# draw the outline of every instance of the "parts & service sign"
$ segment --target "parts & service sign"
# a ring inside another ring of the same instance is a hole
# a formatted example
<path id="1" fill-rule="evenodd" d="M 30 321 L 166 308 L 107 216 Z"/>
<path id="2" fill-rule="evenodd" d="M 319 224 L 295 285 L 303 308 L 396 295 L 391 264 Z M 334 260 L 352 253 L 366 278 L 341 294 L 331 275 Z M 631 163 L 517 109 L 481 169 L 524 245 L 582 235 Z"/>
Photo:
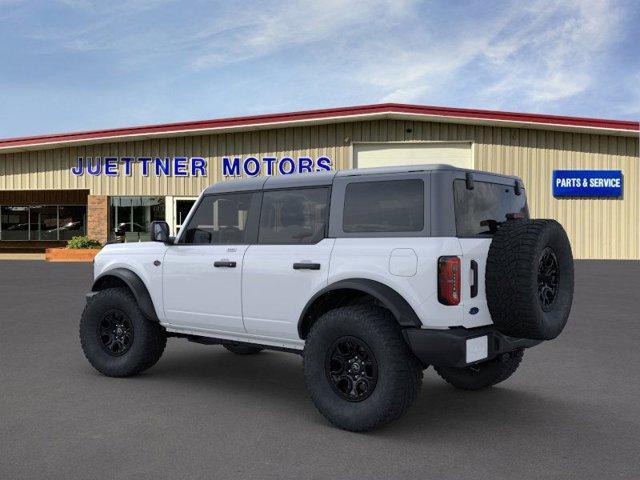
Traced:
<path id="1" fill-rule="evenodd" d="M 558 198 L 575 197 L 603 197 L 614 198 L 621 197 L 623 192 L 623 175 L 621 170 L 553 170 L 553 196 Z"/>

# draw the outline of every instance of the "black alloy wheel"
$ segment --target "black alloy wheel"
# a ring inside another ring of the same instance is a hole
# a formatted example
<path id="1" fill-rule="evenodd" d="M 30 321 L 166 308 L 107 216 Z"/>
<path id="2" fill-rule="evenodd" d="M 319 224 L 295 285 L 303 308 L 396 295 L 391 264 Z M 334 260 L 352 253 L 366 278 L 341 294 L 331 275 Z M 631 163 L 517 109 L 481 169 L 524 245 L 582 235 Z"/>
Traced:
<path id="1" fill-rule="evenodd" d="M 538 266 L 538 296 L 542 310 L 546 312 L 550 311 L 558 293 L 559 283 L 559 269 L 558 260 L 555 253 L 550 247 L 546 247 L 542 252 Z"/>
<path id="2" fill-rule="evenodd" d="M 115 357 L 123 355 L 129 350 L 133 342 L 133 337 L 134 333 L 133 324 L 127 315 L 122 311 L 115 309 L 111 309 L 105 313 L 98 325 L 98 335 L 101 346 L 108 354 Z"/>
<path id="3" fill-rule="evenodd" d="M 306 338 L 303 356 L 305 383 L 315 406 L 329 422 L 345 430 L 361 432 L 377 428 L 398 418 L 406 412 L 417 396 L 422 382 L 423 367 L 408 347 L 397 321 L 387 309 L 371 304 L 341 306 L 325 313 L 313 323 Z"/>
<path id="4" fill-rule="evenodd" d="M 351 402 L 359 402 L 364 400 L 372 394 L 376 386 L 378 378 L 378 366 L 374 355 L 366 343 L 360 339 L 352 336 L 344 336 L 336 340 L 328 350 L 325 365 L 327 377 L 332 388 L 341 398 Z"/>

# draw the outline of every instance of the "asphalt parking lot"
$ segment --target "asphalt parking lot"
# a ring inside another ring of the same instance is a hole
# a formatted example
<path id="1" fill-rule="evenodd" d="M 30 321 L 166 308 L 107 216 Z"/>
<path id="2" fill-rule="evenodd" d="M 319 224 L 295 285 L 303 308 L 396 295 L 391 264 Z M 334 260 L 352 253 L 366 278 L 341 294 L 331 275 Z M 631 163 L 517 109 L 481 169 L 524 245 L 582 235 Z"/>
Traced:
<path id="1" fill-rule="evenodd" d="M 510 380 L 493 389 L 479 392 L 459 392 L 440 381 L 431 369 L 426 371 L 423 391 L 409 413 L 396 423 L 372 433 L 356 434 L 333 429 L 315 410 L 305 391 L 298 355 L 270 352 L 244 357 L 235 356 L 218 346 L 203 346 L 171 338 L 161 361 L 144 375 L 127 379 L 110 379 L 97 374 L 84 359 L 78 343 L 77 324 L 91 280 L 91 264 L 52 264 L 36 261 L 2 261 L 0 269 L 0 479 L 254 478 L 258 479 L 303 478 L 369 479 L 386 478 L 490 479 L 503 478 L 640 478 L 640 421 L 640 262 L 577 262 L 575 307 L 563 336 L 526 352 L 521 368 Z"/>

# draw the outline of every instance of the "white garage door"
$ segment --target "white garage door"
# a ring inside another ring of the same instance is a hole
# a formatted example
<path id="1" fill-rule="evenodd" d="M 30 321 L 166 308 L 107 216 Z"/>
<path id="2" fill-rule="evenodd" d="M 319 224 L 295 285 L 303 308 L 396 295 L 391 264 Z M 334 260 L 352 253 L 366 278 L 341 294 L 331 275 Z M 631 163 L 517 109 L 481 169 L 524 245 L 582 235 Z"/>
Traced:
<path id="1" fill-rule="evenodd" d="M 463 168 L 473 168 L 472 147 L 470 142 L 408 142 L 404 143 L 372 143 L 354 144 L 353 149 L 354 168 L 366 168 L 388 166 L 415 165 L 420 164 L 446 164 Z"/>

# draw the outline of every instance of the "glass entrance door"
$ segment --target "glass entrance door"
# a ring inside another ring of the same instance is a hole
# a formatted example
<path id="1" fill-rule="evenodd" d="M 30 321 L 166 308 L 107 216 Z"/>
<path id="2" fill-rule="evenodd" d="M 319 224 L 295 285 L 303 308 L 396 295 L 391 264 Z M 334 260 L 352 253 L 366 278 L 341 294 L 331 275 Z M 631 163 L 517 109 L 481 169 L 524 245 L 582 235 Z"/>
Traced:
<path id="1" fill-rule="evenodd" d="M 148 241 L 152 238 L 147 230 L 149 223 L 156 220 L 164 220 L 165 216 L 165 208 L 164 197 L 110 197 L 111 209 L 110 215 L 112 239 L 118 242 L 131 242 Z"/>
<path id="2" fill-rule="evenodd" d="M 196 199 L 175 199 L 175 221 L 174 230 L 176 236 L 186 219 L 189 212 L 195 203 Z"/>

